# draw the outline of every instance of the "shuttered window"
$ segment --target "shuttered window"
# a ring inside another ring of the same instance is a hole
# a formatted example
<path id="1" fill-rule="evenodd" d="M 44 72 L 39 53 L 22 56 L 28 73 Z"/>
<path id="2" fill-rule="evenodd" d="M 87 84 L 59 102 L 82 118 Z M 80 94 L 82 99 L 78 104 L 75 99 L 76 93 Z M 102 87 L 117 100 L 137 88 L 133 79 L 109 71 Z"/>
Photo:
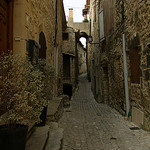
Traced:
<path id="1" fill-rule="evenodd" d="M 104 38 L 104 22 L 103 13 L 103 9 L 100 9 L 99 16 L 99 21 L 100 35 L 100 40 L 102 41 Z"/>
<path id="2" fill-rule="evenodd" d="M 139 63 L 140 65 L 139 60 L 138 49 L 134 49 L 130 50 L 130 63 L 131 77 L 131 83 L 135 83 L 140 84 L 140 70 Z"/>

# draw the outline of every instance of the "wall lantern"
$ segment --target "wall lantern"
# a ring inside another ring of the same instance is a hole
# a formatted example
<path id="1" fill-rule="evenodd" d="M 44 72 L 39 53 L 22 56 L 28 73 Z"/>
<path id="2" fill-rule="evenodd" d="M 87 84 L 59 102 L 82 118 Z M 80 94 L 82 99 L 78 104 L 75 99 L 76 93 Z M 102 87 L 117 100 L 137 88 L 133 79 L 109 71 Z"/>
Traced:
<path id="1" fill-rule="evenodd" d="M 92 43 L 93 39 L 94 38 L 90 35 L 89 34 L 88 39 L 89 43 L 92 44 L 101 44 L 99 43 Z"/>
<path id="2" fill-rule="evenodd" d="M 91 44 L 93 40 L 93 38 L 90 34 L 88 37 L 89 44 L 90 43 Z"/>

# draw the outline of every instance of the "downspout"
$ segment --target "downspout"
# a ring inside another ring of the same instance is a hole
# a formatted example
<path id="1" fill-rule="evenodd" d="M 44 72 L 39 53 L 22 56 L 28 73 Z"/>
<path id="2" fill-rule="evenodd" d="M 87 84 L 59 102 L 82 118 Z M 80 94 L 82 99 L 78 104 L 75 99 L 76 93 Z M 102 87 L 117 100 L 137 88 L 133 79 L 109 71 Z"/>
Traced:
<path id="1" fill-rule="evenodd" d="M 54 60 L 53 65 L 55 69 L 56 69 L 56 48 L 57 34 L 58 29 L 57 22 L 57 18 L 58 14 L 57 10 L 58 0 L 56 0 L 55 9 L 55 14 L 56 12 L 55 17 L 55 30 L 54 43 Z M 55 84 L 53 86 L 53 93 L 55 97 L 55 91 L 56 85 L 55 87 L 56 81 Z M 56 70 L 55 70 L 55 71 L 56 71 Z"/>
<path id="2" fill-rule="evenodd" d="M 56 47 L 57 33 L 58 28 L 57 23 L 57 14 L 58 16 L 57 11 L 58 0 L 56 0 L 55 9 L 56 14 L 55 15 L 55 31 L 54 44 L 54 68 L 56 64 Z"/>
<path id="3" fill-rule="evenodd" d="M 122 0 L 122 16 L 123 30 L 122 38 L 123 42 L 123 56 L 124 70 L 124 76 L 125 90 L 126 105 L 126 115 L 128 118 L 130 110 L 129 95 L 128 80 L 127 81 L 128 76 L 127 65 L 126 50 L 126 44 L 125 29 L 125 16 L 124 12 L 125 14 L 124 5 L 124 0 Z"/>

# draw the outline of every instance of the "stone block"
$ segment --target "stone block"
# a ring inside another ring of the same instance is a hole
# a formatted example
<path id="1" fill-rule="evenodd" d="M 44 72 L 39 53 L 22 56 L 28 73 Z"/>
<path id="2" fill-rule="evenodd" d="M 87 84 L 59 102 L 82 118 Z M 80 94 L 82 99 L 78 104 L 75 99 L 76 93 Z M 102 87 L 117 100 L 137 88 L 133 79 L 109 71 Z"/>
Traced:
<path id="1" fill-rule="evenodd" d="M 150 55 L 147 55 L 147 67 L 150 67 Z"/>
<path id="2" fill-rule="evenodd" d="M 27 142 L 26 146 L 26 150 L 43 150 L 45 146 L 46 142 L 48 138 L 49 130 L 49 126 L 45 126 L 43 127 L 36 127 L 35 131 L 33 133 Z"/>
<path id="3" fill-rule="evenodd" d="M 132 107 L 132 122 L 134 123 L 140 127 L 142 127 L 144 119 L 144 113 L 142 111 L 135 107 Z"/>
<path id="4" fill-rule="evenodd" d="M 147 71 L 144 71 L 144 78 L 146 81 L 150 80 L 150 74 L 149 70 L 145 70 Z"/>

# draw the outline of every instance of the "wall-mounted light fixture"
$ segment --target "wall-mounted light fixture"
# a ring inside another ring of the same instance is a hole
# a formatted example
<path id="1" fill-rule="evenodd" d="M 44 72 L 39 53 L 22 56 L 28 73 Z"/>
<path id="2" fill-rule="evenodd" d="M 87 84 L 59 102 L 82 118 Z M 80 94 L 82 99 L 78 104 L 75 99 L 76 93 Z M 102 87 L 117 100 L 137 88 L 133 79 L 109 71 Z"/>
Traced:
<path id="1" fill-rule="evenodd" d="M 93 40 L 93 38 L 90 34 L 88 37 L 89 44 L 90 43 L 91 44 Z"/>
<path id="2" fill-rule="evenodd" d="M 89 33 L 88 40 L 90 44 L 101 44 L 99 43 L 92 43 L 93 39 L 93 37 L 91 35 L 91 18 L 90 20 L 90 26 Z"/>
<path id="3" fill-rule="evenodd" d="M 90 34 L 88 37 L 88 40 L 91 45 L 92 44 L 101 44 L 99 43 L 91 43 L 93 42 L 93 38 Z"/>

